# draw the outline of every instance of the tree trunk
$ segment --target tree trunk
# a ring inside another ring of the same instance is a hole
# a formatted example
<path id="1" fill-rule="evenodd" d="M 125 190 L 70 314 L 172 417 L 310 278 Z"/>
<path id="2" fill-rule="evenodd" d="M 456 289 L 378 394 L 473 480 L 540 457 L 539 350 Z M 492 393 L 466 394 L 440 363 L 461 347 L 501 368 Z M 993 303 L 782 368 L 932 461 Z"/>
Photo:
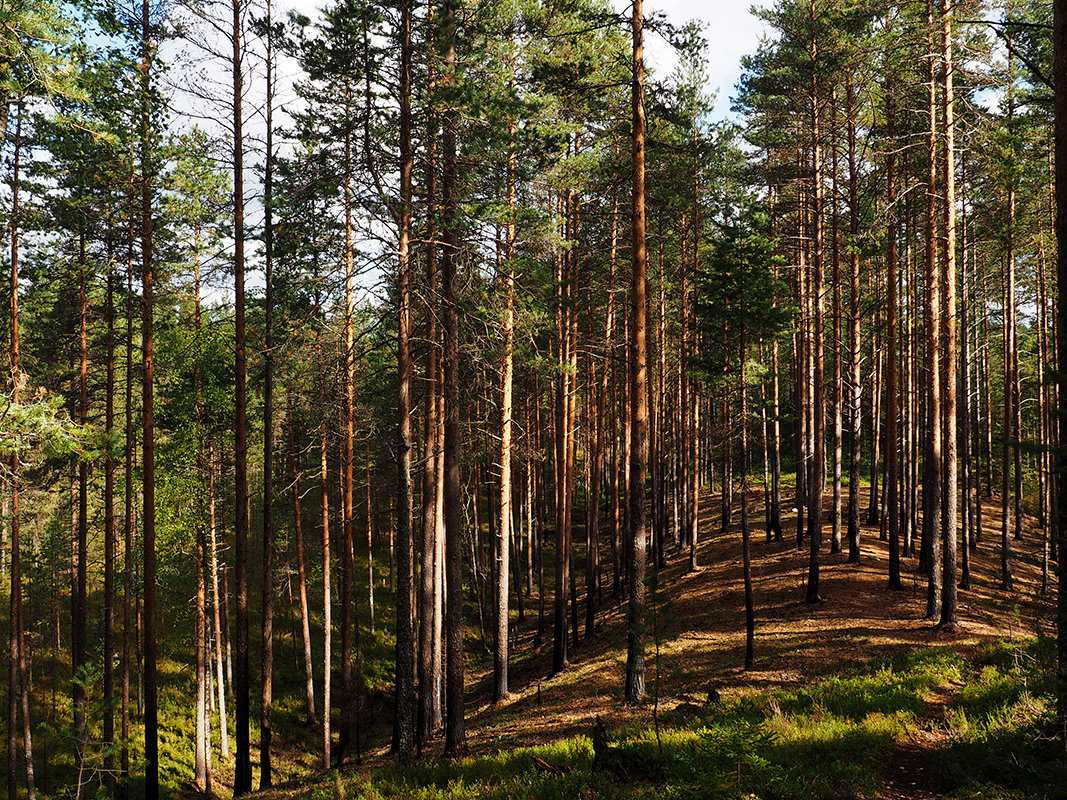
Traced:
<path id="1" fill-rule="evenodd" d="M 463 616 L 463 539 L 460 458 L 462 443 L 460 439 L 459 378 L 459 318 L 456 291 L 456 269 L 459 241 L 456 177 L 457 164 L 456 141 L 458 113 L 450 107 L 443 117 L 443 164 L 442 187 L 444 246 L 442 256 L 442 314 L 445 321 L 444 340 L 444 494 L 446 598 L 446 736 L 445 753 L 452 758 L 462 755 L 466 749 L 465 732 Z M 443 80 L 448 86 L 455 83 L 457 26 L 455 0 L 443 0 L 443 18 L 445 55 Z"/>
<path id="2" fill-rule="evenodd" d="M 508 695 L 508 681 L 509 589 L 511 500 L 512 496 L 511 471 L 512 399 L 515 289 L 514 263 L 515 222 L 514 218 L 516 157 L 514 151 L 514 125 L 509 123 L 509 150 L 507 156 L 506 190 L 509 216 L 506 226 L 503 278 L 505 299 L 504 315 L 502 324 L 503 348 L 500 379 L 499 460 L 500 476 L 498 490 L 498 505 L 496 583 L 496 627 L 494 661 L 494 700 L 501 703 Z"/>
<path id="3" fill-rule="evenodd" d="M 220 590 L 215 491 L 215 457 L 212 442 L 208 441 L 207 464 L 208 527 L 213 606 L 213 618 L 216 664 L 221 756 L 224 761 L 229 759 L 228 720 L 225 687 L 227 677 L 224 672 L 224 632 L 222 622 L 226 593 Z"/>
<path id="4" fill-rule="evenodd" d="M 328 422 L 323 420 L 320 434 L 319 451 L 319 465 L 322 539 L 323 604 L 323 705 L 321 766 L 323 770 L 330 770 L 332 741 L 331 728 L 332 704 L 331 692 L 332 680 L 332 608 L 331 585 L 331 547 L 328 462 Z"/>
<path id="5" fill-rule="evenodd" d="M 748 394 L 745 375 L 746 343 L 744 321 L 740 327 L 740 338 L 738 372 L 740 468 L 741 473 L 740 496 L 740 507 L 742 538 L 742 553 L 746 631 L 745 659 L 744 664 L 746 670 L 751 670 L 754 665 L 754 639 L 755 623 L 753 591 L 751 569 L 751 542 L 748 507 Z"/>
<path id="6" fill-rule="evenodd" d="M 293 495 L 293 525 L 297 566 L 298 588 L 305 677 L 307 724 L 314 728 L 317 724 L 314 684 L 314 674 L 310 620 L 307 585 L 305 547 L 303 535 L 301 473 L 299 466 L 299 444 L 296 431 L 296 422 L 293 396 L 291 391 L 287 396 L 288 403 L 287 416 L 290 428 L 290 443 L 289 447 L 290 477 Z"/>
<path id="7" fill-rule="evenodd" d="M 822 502 L 825 480 L 825 409 L 823 287 L 824 282 L 823 245 L 823 214 L 822 157 L 819 100 L 819 85 L 815 74 L 819 59 L 815 28 L 816 16 L 815 0 L 811 0 L 809 7 L 811 34 L 810 56 L 813 67 L 810 91 L 811 115 L 812 172 L 813 189 L 812 194 L 812 258 L 813 276 L 812 299 L 813 309 L 810 356 L 813 369 L 811 423 L 813 446 L 808 485 L 808 517 L 809 563 L 806 591 L 806 602 L 811 604 L 820 602 L 819 585 L 820 572 L 819 557 L 822 534 Z"/>
<path id="8" fill-rule="evenodd" d="M 861 555 L 859 514 L 860 471 L 862 430 L 861 325 L 861 302 L 859 240 L 860 226 L 858 157 L 857 152 L 857 105 L 854 86 L 850 72 L 846 79 L 847 130 L 848 146 L 848 190 L 850 246 L 849 251 L 849 379 L 850 387 L 848 489 L 847 516 L 848 559 L 850 563 L 859 563 Z"/>
<path id="9" fill-rule="evenodd" d="M 412 436 L 411 419 L 412 411 L 411 388 L 412 360 L 410 338 L 411 271 L 409 251 L 412 210 L 412 181 L 414 158 L 411 140 L 412 34 L 412 0 L 402 0 L 400 26 L 401 63 L 400 68 L 400 218 L 398 250 L 398 481 L 396 543 L 396 681 L 397 755 L 400 763 L 407 763 L 413 755 L 415 731 L 415 683 L 412 593 L 413 571 L 411 530 L 413 513 L 411 464 Z M 373 576 L 370 583 L 373 592 Z"/>
<path id="10" fill-rule="evenodd" d="M 631 411 L 633 444 L 631 452 L 631 472 L 629 484 L 629 537 L 631 545 L 629 599 L 627 621 L 627 650 L 625 698 L 630 705 L 642 702 L 645 692 L 644 638 L 645 634 L 645 554 L 647 533 L 645 499 L 645 490 L 648 450 L 647 325 L 645 170 L 645 134 L 643 26 L 643 0 L 634 0 L 632 7 L 632 182 L 632 336 L 633 358 L 630 375 L 632 398 Z"/>
<path id="11" fill-rule="evenodd" d="M 274 564 L 273 494 L 273 452 L 274 440 L 273 403 L 273 168 L 274 163 L 272 109 L 274 98 L 274 87 L 271 10 L 272 0 L 266 0 L 266 55 L 266 91 L 265 108 L 266 146 L 263 201 L 264 211 L 264 224 L 263 228 L 265 267 L 263 378 L 263 474 L 261 616 L 261 697 L 260 720 L 260 790 L 272 787 L 272 769 L 271 752 L 272 730 Z"/>
<path id="12" fill-rule="evenodd" d="M 210 776 L 208 763 L 210 748 L 210 739 L 207 703 L 208 699 L 207 680 L 209 669 L 206 658 L 207 636 L 206 613 L 206 586 L 204 569 L 206 552 L 206 517 L 210 501 L 201 489 L 197 494 L 196 523 L 194 555 L 195 563 L 196 600 L 194 626 L 194 648 L 196 652 L 196 709 L 194 759 L 195 785 L 199 793 L 210 792 Z M 196 473 L 203 486 L 212 486 L 206 475 L 210 467 L 205 461 L 204 434 L 203 350 L 201 300 L 201 240 L 199 225 L 194 230 L 193 286 L 195 349 L 194 378 L 196 439 Z"/>
<path id="13" fill-rule="evenodd" d="M 133 592 L 133 570 L 134 554 L 133 537 L 134 515 L 133 490 L 133 463 L 136 444 L 133 421 L 133 267 L 134 222 L 132 213 L 127 236 L 125 319 L 126 325 L 125 357 L 124 438 L 124 516 L 122 636 L 122 652 L 121 656 L 122 686 L 120 706 L 120 730 L 121 746 L 120 761 L 121 795 L 124 799 L 128 794 L 129 769 L 130 713 L 131 641 L 136 638 L 136 632 L 132 630 L 131 607 Z"/>
<path id="14" fill-rule="evenodd" d="M 152 47 L 149 40 L 150 25 L 148 0 L 142 0 L 142 58 L 140 67 L 142 98 L 140 126 L 142 274 L 142 488 L 143 500 L 142 523 L 143 557 L 144 727 L 145 791 L 146 800 L 157 800 L 159 796 L 156 606 L 154 411 L 154 352 L 153 329 L 154 292 L 153 231 L 153 195 L 149 129 L 151 116 L 150 103 L 151 59 Z M 239 18 L 239 10 L 235 5 L 235 17 Z M 235 86 L 240 82 L 238 70 Z"/>
<path id="15" fill-rule="evenodd" d="M 832 474 L 833 475 L 831 517 L 831 553 L 840 553 L 842 549 L 841 522 L 842 512 L 843 406 L 843 387 L 841 329 L 840 235 L 839 226 L 838 175 L 837 92 L 833 91 L 831 97 L 831 269 L 832 292 L 833 396 L 833 426 L 832 435 L 834 448 Z"/>
<path id="16" fill-rule="evenodd" d="M 418 714 L 416 738 L 420 752 L 435 732 L 439 706 L 435 701 L 440 680 L 439 662 L 435 657 L 435 631 L 440 622 L 437 617 L 436 600 L 441 588 L 436 578 L 437 524 L 440 505 L 437 501 L 438 474 L 437 465 L 441 453 L 438 445 L 440 388 L 438 378 L 439 344 L 436 303 L 438 290 L 436 243 L 437 233 L 436 183 L 436 119 L 434 107 L 428 103 L 426 108 L 425 159 L 426 232 L 424 254 L 428 300 L 426 312 L 426 332 L 427 348 L 425 374 L 422 509 L 420 551 L 418 696 Z M 434 49 L 430 47 L 427 54 L 427 93 L 432 93 L 436 82 L 436 63 Z M 433 4 L 427 10 L 427 26 L 433 27 Z"/>
<path id="17" fill-rule="evenodd" d="M 1054 9 L 1055 137 L 1055 228 L 1058 247 L 1055 311 L 1055 337 L 1057 357 L 1057 384 L 1060 402 L 1067 398 L 1067 295 L 1067 0 L 1055 0 Z M 1056 484 L 1055 494 L 1057 515 L 1055 528 L 1061 560 L 1056 565 L 1061 588 L 1067 573 L 1067 561 L 1061 557 L 1067 547 L 1067 479 L 1067 448 L 1063 439 L 1067 428 L 1060 410 L 1055 424 Z M 1067 592 L 1061 590 L 1058 594 L 1056 616 L 1058 640 L 1058 664 L 1056 680 L 1057 726 L 1060 737 L 1067 740 Z"/>
<path id="18" fill-rule="evenodd" d="M 975 527 L 979 517 L 971 501 L 975 475 L 972 461 L 973 451 L 971 391 L 972 387 L 971 353 L 970 346 L 971 338 L 970 289 L 968 273 L 969 229 L 967 210 L 967 163 L 965 154 L 962 159 L 961 176 L 963 197 L 961 202 L 962 254 L 960 318 L 962 333 L 960 339 L 960 366 L 963 372 L 962 381 L 962 397 L 959 409 L 962 474 L 962 489 L 964 524 L 961 557 L 961 572 L 959 588 L 965 590 L 970 588 L 970 553 L 975 537 Z"/>
<path id="19" fill-rule="evenodd" d="M 105 781 L 109 788 L 114 788 L 114 577 L 115 564 L 114 474 L 115 470 L 112 440 L 114 429 L 115 366 L 114 359 L 115 341 L 114 276 L 112 245 L 112 227 L 109 219 L 107 238 L 108 269 L 106 283 L 106 367 L 105 390 L 105 433 L 107 444 L 105 454 L 104 533 L 103 664 L 103 733 Z"/>
<path id="20" fill-rule="evenodd" d="M 896 156 L 891 148 L 886 158 L 887 209 L 888 218 L 886 262 L 886 282 L 887 295 L 885 307 L 887 322 L 885 338 L 886 352 L 886 424 L 885 460 L 886 464 L 886 498 L 888 514 L 889 561 L 889 585 L 891 589 L 902 589 L 900 570 L 899 511 L 897 502 L 898 484 L 897 421 L 897 243 L 898 230 L 897 219 Z M 886 105 L 887 130 L 892 130 L 895 122 L 895 99 L 887 90 Z"/>
<path id="21" fill-rule="evenodd" d="M 945 310 L 942 337 L 944 345 L 944 503 L 941 535 L 943 539 L 943 572 L 940 626 L 953 630 L 957 623 L 956 593 L 958 489 L 957 416 L 957 377 L 956 262 L 956 207 L 954 133 L 953 19 L 953 0 L 941 0 L 942 33 L 941 42 L 943 103 L 942 108 L 942 121 L 944 140 L 944 223 L 945 245 L 943 268 L 941 279 Z"/>
<path id="22" fill-rule="evenodd" d="M 355 395 L 354 376 L 354 277 L 353 225 L 351 88 L 346 84 L 344 94 L 343 212 L 344 220 L 344 306 L 341 379 L 342 386 L 341 419 L 342 436 L 340 466 L 341 496 L 341 622 L 341 697 L 342 709 L 337 761 L 339 766 L 347 756 L 349 745 L 353 743 L 356 722 L 358 689 L 354 675 L 353 635 L 357 624 L 354 613 L 354 603 L 353 470 L 354 412 Z"/>
<path id="23" fill-rule="evenodd" d="M 72 626 L 71 649 L 73 688 L 73 716 L 76 740 L 75 762 L 78 773 L 82 772 L 84 755 L 88 748 L 87 703 L 85 690 L 87 675 L 83 674 L 86 661 L 88 527 L 88 461 L 82 458 L 78 465 L 78 492 L 77 529 L 75 553 L 75 590 L 72 599 Z M 79 232 L 79 378 L 78 421 L 83 426 L 88 425 L 88 299 L 85 234 Z"/>
<path id="24" fill-rule="evenodd" d="M 19 461 L 17 454 L 11 454 L 9 461 L 11 532 L 9 635 L 9 664 L 7 737 L 8 741 L 7 788 L 9 800 L 17 800 L 17 754 L 18 716 L 22 709 L 27 791 L 31 800 L 36 796 L 33 766 L 31 728 L 29 720 L 29 678 L 23 629 L 20 533 Z M 9 352 L 12 403 L 18 403 L 22 386 L 20 351 L 19 269 L 19 253 L 21 130 L 24 107 L 20 99 L 16 106 L 12 182 L 12 209 L 10 219 L 10 261 L 11 273 L 9 309 L 10 313 Z"/>
<path id="25" fill-rule="evenodd" d="M 243 142 L 242 3 L 234 0 L 232 33 L 233 53 L 232 66 L 233 88 L 233 158 L 235 347 L 235 436 L 234 573 L 236 611 L 234 692 L 236 705 L 235 730 L 236 759 L 234 781 L 234 796 L 252 792 L 252 778 L 249 735 L 250 712 L 249 637 L 247 569 L 249 520 L 248 511 L 248 479 L 247 368 L 245 346 L 245 304 Z"/>
<path id="26" fill-rule="evenodd" d="M 933 5 L 933 0 L 926 0 L 926 15 L 928 58 L 927 74 L 928 84 L 928 120 L 927 143 L 928 168 L 926 187 L 926 285 L 925 302 L 926 368 L 924 376 L 927 388 L 927 422 L 922 495 L 924 506 L 920 564 L 928 572 L 926 619 L 938 620 L 941 603 L 941 554 L 940 539 L 942 504 L 943 435 L 942 430 L 942 373 L 940 361 L 941 303 L 937 245 L 938 228 L 937 223 L 937 86 L 938 82 Z"/>

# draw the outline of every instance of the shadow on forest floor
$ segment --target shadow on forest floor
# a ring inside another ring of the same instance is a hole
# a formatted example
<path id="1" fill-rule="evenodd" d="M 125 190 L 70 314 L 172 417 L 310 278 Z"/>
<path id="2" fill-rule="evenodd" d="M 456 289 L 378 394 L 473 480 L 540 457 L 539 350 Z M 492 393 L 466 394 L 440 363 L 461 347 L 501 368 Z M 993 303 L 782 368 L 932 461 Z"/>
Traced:
<path id="1" fill-rule="evenodd" d="M 625 649 L 625 606 L 611 601 L 609 575 L 594 637 L 580 640 L 565 671 L 551 677 L 551 629 L 535 647 L 537 598 L 527 604 L 526 620 L 513 628 L 512 696 L 502 704 L 490 704 L 491 670 L 482 661 L 470 662 L 468 712 L 469 758 L 453 762 L 430 760 L 401 772 L 387 765 L 383 749 L 373 769 L 278 793 L 284 797 L 540 798 L 747 797 L 772 798 L 980 798 L 1067 797 L 1067 765 L 1045 731 L 1049 721 L 1054 652 L 1045 634 L 1053 630 L 1050 599 L 1041 595 L 1041 532 L 1030 524 L 1022 541 L 1013 542 L 1015 591 L 1001 591 L 999 550 L 990 529 L 971 558 L 971 589 L 960 592 L 960 626 L 950 635 L 923 619 L 926 586 L 913 557 L 905 560 L 904 590 L 888 590 L 888 550 L 875 528 L 863 527 L 861 564 L 848 564 L 846 553 L 830 554 L 828 525 L 821 572 L 821 605 L 808 606 L 803 599 L 808 553 L 788 540 L 796 522 L 783 520 L 787 542 L 766 542 L 760 518 L 753 521 L 753 575 L 756 609 L 756 668 L 743 671 L 744 627 L 739 528 L 720 530 L 717 497 L 707 496 L 703 504 L 698 570 L 688 570 L 688 558 L 673 554 L 660 574 L 647 662 L 648 704 L 635 710 L 621 704 Z M 612 731 L 612 748 L 605 764 L 594 770 L 590 736 L 598 718 Z M 579 529 L 575 563 L 584 563 Z M 753 491 L 751 505 L 758 507 L 762 495 Z M 706 701 L 712 686 L 720 699 Z M 990 503 L 986 520 L 997 519 Z M 579 617 L 584 638 L 584 607 Z"/>

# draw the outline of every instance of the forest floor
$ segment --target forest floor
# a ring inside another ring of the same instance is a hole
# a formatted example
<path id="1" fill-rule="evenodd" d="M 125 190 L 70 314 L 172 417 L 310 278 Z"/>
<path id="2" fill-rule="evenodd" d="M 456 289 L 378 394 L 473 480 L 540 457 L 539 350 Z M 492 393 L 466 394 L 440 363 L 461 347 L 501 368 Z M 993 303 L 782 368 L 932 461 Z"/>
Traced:
<path id="1" fill-rule="evenodd" d="M 648 703 L 632 709 L 621 702 L 626 649 L 625 602 L 610 595 L 610 552 L 603 552 L 605 591 L 593 638 L 585 639 L 585 607 L 579 609 L 580 636 L 567 669 L 552 677 L 551 572 L 548 568 L 545 631 L 537 644 L 537 599 L 527 600 L 524 621 L 514 621 L 509 699 L 492 704 L 492 659 L 479 637 L 477 608 L 467 603 L 467 758 L 451 761 L 428 758 L 402 771 L 390 765 L 392 639 L 387 625 L 363 636 L 364 676 L 371 691 L 362 716 L 369 745 L 362 764 L 323 774 L 318 765 L 318 733 L 304 725 L 302 664 L 295 629 L 276 621 L 274 740 L 275 789 L 264 798 L 377 798 L 425 800 L 619 800 L 676 798 L 925 800 L 936 796 L 972 800 L 1067 797 L 1067 762 L 1048 736 L 1054 659 L 1052 596 L 1041 593 L 1042 532 L 1027 518 L 1022 541 L 1012 541 L 1015 591 L 1000 590 L 999 506 L 985 505 L 985 539 L 971 555 L 971 588 L 959 591 L 959 629 L 949 634 L 923 618 L 926 587 L 915 558 L 904 558 L 904 589 L 888 589 L 888 551 L 875 526 L 863 526 L 861 564 L 848 564 L 847 553 L 831 554 L 828 523 L 821 558 L 821 604 L 804 603 L 808 549 L 797 549 L 794 512 L 783 506 L 784 542 L 766 542 L 762 519 L 762 494 L 752 493 L 752 570 L 756 615 L 755 669 L 743 670 L 745 636 L 739 515 L 722 531 L 718 494 L 703 496 L 697 571 L 688 570 L 688 555 L 669 553 L 667 566 L 652 577 L 646 669 Z M 161 775 L 167 797 L 192 797 L 193 671 L 168 653 L 187 653 L 186 623 L 174 621 L 161 664 Z M 49 798 L 73 796 L 71 745 L 54 721 L 68 717 L 68 665 L 39 660 L 35 748 Z M 591 736 L 599 718 L 612 741 L 608 757 L 594 769 Z M 233 758 L 215 759 L 216 794 L 228 798 Z M 384 584 L 378 591 L 379 619 L 389 620 L 392 600 Z M 131 736 L 134 764 L 140 757 L 140 725 Z M 582 566 L 584 531 L 577 529 L 576 563 Z M 257 729 L 253 719 L 253 769 L 258 776 Z M 99 775 L 86 777 L 82 797 L 93 793 Z M 584 599 L 584 572 L 578 569 L 578 597 Z M 144 791 L 135 781 L 131 798 Z"/>
<path id="2" fill-rule="evenodd" d="M 752 575 L 756 621 L 754 670 L 744 670 L 745 630 L 739 516 L 735 507 L 733 524 L 722 532 L 717 494 L 703 502 L 697 571 L 689 571 L 688 555 L 671 554 L 659 577 L 657 607 L 650 634 L 646 678 L 650 700 L 658 693 L 660 713 L 667 713 L 680 704 L 703 702 L 711 685 L 722 693 L 744 693 L 767 688 L 802 684 L 817 676 L 849 670 L 929 645 L 949 645 L 964 653 L 984 642 L 1054 633 L 1051 598 L 1041 596 L 1041 533 L 1028 524 L 1023 541 L 1012 541 L 1014 592 L 1000 590 L 999 534 L 990 523 L 999 520 L 999 509 L 992 503 L 985 508 L 986 538 L 971 555 L 971 589 L 959 593 L 959 630 L 949 635 L 924 618 L 927 585 L 915 558 L 903 559 L 903 591 L 888 590 L 888 547 L 873 526 L 863 526 L 860 565 L 847 563 L 847 541 L 843 553 L 829 554 L 829 525 L 821 559 L 820 592 L 823 602 L 813 607 L 805 602 L 809 546 L 797 549 L 794 516 L 785 518 L 783 542 L 766 542 L 761 518 L 752 528 Z M 511 673 L 512 698 L 500 705 L 491 704 L 492 672 L 480 671 L 474 676 L 475 704 L 468 703 L 470 746 L 473 752 L 526 745 L 591 731 L 595 718 L 617 725 L 643 719 L 651 724 L 651 706 L 634 711 L 621 703 L 626 651 L 625 601 L 621 599 L 598 614 L 595 638 L 585 641 L 584 606 L 578 614 L 582 637 L 566 671 L 551 678 L 551 605 L 546 610 L 546 630 L 542 646 L 533 648 L 537 619 L 518 627 Z M 762 496 L 752 493 L 751 507 L 760 510 Z M 659 639 L 658 668 L 654 651 Z"/>
<path id="3" fill-rule="evenodd" d="M 621 702 L 626 650 L 625 603 L 605 595 L 593 638 L 586 640 L 584 607 L 579 614 L 581 635 L 567 669 L 551 677 L 551 604 L 546 609 L 545 632 L 537 645 L 537 602 L 527 604 L 525 620 L 514 627 L 509 699 L 499 705 L 491 703 L 491 659 L 468 659 L 468 760 L 426 763 L 402 773 L 388 766 L 388 751 L 380 746 L 361 770 L 317 785 L 295 780 L 279 797 L 325 796 L 454 798 L 735 797 L 755 798 L 854 797 L 921 800 L 932 797 L 1067 797 L 1067 766 L 1045 737 L 1054 623 L 1049 595 L 1041 594 L 1041 531 L 1028 519 L 1022 540 L 1013 542 L 1014 592 L 1000 590 L 999 506 L 985 506 L 985 538 L 971 555 L 971 587 L 959 593 L 959 627 L 950 634 L 924 618 L 926 585 L 915 558 L 904 559 L 904 589 L 888 589 L 888 551 L 875 526 L 863 526 L 861 564 L 847 563 L 847 552 L 829 554 L 829 525 L 821 561 L 821 604 L 810 606 L 804 600 L 808 550 L 796 547 L 795 517 L 784 508 L 785 541 L 767 542 L 761 519 L 752 515 L 752 570 L 756 610 L 755 669 L 743 670 L 745 637 L 740 534 L 736 508 L 732 525 L 722 530 L 718 496 L 706 495 L 702 504 L 697 571 L 689 570 L 687 555 L 671 554 L 653 595 L 646 667 L 648 703 L 634 710 Z M 590 738 L 599 718 L 611 733 L 616 760 L 593 771 Z M 762 512 L 762 494 L 753 492 L 751 508 Z"/>

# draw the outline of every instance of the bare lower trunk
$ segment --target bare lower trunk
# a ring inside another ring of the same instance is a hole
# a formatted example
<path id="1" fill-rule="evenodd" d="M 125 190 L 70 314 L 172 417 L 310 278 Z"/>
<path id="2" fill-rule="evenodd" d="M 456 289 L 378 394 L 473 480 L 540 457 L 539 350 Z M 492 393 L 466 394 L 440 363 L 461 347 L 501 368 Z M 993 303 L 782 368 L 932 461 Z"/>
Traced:
<path id="1" fill-rule="evenodd" d="M 630 577 L 627 622 L 627 654 L 625 688 L 625 700 L 632 705 L 642 702 L 645 694 L 644 640 L 645 634 L 645 580 L 647 527 L 646 523 L 645 488 L 648 454 L 647 308 L 646 264 L 645 153 L 644 61 L 643 42 L 643 0 L 634 0 L 632 10 L 632 63 L 631 106 L 633 123 L 632 172 L 632 254 L 633 266 L 632 287 L 632 337 L 633 359 L 630 376 L 632 391 L 631 415 L 633 440 L 628 498 L 629 502 Z"/>

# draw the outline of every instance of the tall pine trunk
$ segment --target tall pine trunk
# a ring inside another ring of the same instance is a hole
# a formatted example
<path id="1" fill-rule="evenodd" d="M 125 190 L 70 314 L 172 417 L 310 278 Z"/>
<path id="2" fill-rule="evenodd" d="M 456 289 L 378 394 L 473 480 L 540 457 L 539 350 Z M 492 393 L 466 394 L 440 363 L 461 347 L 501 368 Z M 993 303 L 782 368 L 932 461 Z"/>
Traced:
<path id="1" fill-rule="evenodd" d="M 849 432 L 847 524 L 849 563 L 859 563 L 861 555 L 859 509 L 862 428 L 861 327 L 862 323 L 859 243 L 860 225 L 858 157 L 857 150 L 857 104 L 851 73 L 846 79 L 848 161 L 849 249 L 849 383 L 850 387 Z"/>
<path id="2" fill-rule="evenodd" d="M 823 245 L 823 177 L 819 83 L 817 77 L 819 54 L 816 35 L 816 0 L 811 0 L 809 7 L 811 31 L 810 57 L 812 64 L 812 75 L 810 89 L 810 131 L 812 150 L 812 261 L 813 282 L 811 302 L 813 307 L 810 354 L 813 378 L 811 385 L 813 398 L 810 429 L 813 443 L 807 488 L 809 556 L 806 601 L 810 604 L 820 602 L 819 585 L 820 575 L 819 554 L 822 536 L 822 503 L 825 480 L 825 407 L 823 290 L 824 280 Z"/>
<path id="3" fill-rule="evenodd" d="M 514 219 L 516 158 L 514 151 L 514 126 L 509 123 L 509 148 L 507 156 L 506 192 L 509 215 L 506 225 L 503 280 L 504 300 L 504 314 L 502 323 L 503 353 L 501 358 L 499 424 L 499 462 L 498 511 L 496 560 L 496 623 L 494 661 L 494 698 L 498 703 L 508 697 L 509 582 L 512 490 L 511 478 L 512 397 L 515 287 L 514 262 L 515 223 Z"/>
<path id="4" fill-rule="evenodd" d="M 143 571 L 143 658 L 145 792 L 146 800 L 159 800 L 156 604 L 154 382 L 154 357 L 153 322 L 154 300 L 153 207 L 153 173 L 150 150 L 151 78 L 152 45 L 150 39 L 149 0 L 142 0 L 142 58 L 140 68 L 142 103 L 140 115 L 141 215 L 142 263 L 142 516 Z"/>
<path id="5" fill-rule="evenodd" d="M 266 0 L 266 87 L 265 110 L 266 142 L 263 203 L 264 209 L 264 224 L 263 229 L 265 268 L 263 375 L 263 494 L 262 517 L 261 640 L 260 776 L 260 790 L 271 788 L 272 782 L 271 743 L 272 739 L 273 669 L 274 542 L 273 513 L 273 448 L 274 444 L 273 381 L 273 171 L 274 163 L 272 109 L 274 98 L 273 32 L 271 18 L 272 0 Z"/>
<path id="6" fill-rule="evenodd" d="M 413 575 L 411 530 L 413 514 L 411 465 L 412 460 L 411 389 L 412 358 L 410 341 L 411 329 L 411 290 L 410 237 L 412 214 L 412 182 L 414 159 L 411 137 L 412 37 L 412 0 L 402 0 L 400 26 L 400 179 L 400 216 L 398 252 L 398 478 L 396 556 L 396 677 L 397 757 L 402 764 L 408 762 L 413 755 L 415 732 L 414 657 L 412 591 Z"/>
<path id="7" fill-rule="evenodd" d="M 443 116 L 443 163 L 442 186 L 443 221 L 442 284 L 442 315 L 445 321 L 443 359 L 444 385 L 444 494 L 446 607 L 445 611 L 446 667 L 446 754 L 453 757 L 461 755 L 466 749 L 464 691 L 463 574 L 463 533 L 460 464 L 459 351 L 459 316 L 456 292 L 459 237 L 456 181 L 457 177 L 457 143 L 458 111 L 450 106 Z M 443 38 L 445 50 L 443 82 L 450 86 L 455 85 L 457 24 L 455 0 L 443 0 Z"/>
<path id="8" fill-rule="evenodd" d="M 630 704 L 642 703 L 645 693 L 644 639 L 645 635 L 645 579 L 647 530 L 645 500 L 645 489 L 648 455 L 647 307 L 646 263 L 645 150 L 646 128 L 644 98 L 645 74 L 643 45 L 644 35 L 643 0 L 634 0 L 632 7 L 632 72 L 631 79 L 632 143 L 632 336 L 633 359 L 630 374 L 632 397 L 630 412 L 632 423 L 631 471 L 628 489 L 630 562 L 625 699 Z"/>
<path id="9" fill-rule="evenodd" d="M 937 65 L 939 48 L 935 47 L 933 0 L 926 1 L 928 103 L 926 203 L 925 298 L 925 332 L 926 428 L 926 437 L 922 494 L 924 506 L 920 562 L 929 577 L 925 618 L 935 620 L 940 616 L 941 596 L 941 555 L 940 538 L 943 488 L 942 377 L 940 358 L 941 314 L 941 299 L 937 246 L 937 187 L 938 165 L 937 132 L 937 92 L 938 82 Z"/>
<path id="10" fill-rule="evenodd" d="M 888 516 L 889 560 L 889 585 L 891 589 L 902 589 L 900 570 L 899 508 L 897 503 L 898 483 L 897 415 L 897 263 L 898 259 L 897 242 L 898 230 L 897 217 L 896 156 L 891 145 L 886 160 L 886 183 L 888 216 L 886 258 L 886 317 L 887 321 L 885 337 L 886 351 L 886 395 L 885 399 L 886 415 L 885 431 L 886 497 Z M 887 90 L 886 103 L 887 128 L 892 132 L 895 119 L 895 99 Z"/>
<path id="11" fill-rule="evenodd" d="M 248 478 L 247 367 L 245 345 L 245 303 L 243 141 L 242 0 L 234 0 L 232 29 L 233 129 L 233 205 L 235 335 L 234 344 L 235 386 L 235 432 L 234 581 L 236 612 L 234 690 L 236 707 L 234 796 L 251 793 L 252 783 L 249 732 L 250 714 L 249 625 L 247 571 L 249 522 L 248 507 Z"/>
<path id="12" fill-rule="evenodd" d="M 943 540 L 943 573 L 940 626 L 951 629 L 957 625 L 957 528 L 958 506 L 957 380 L 956 255 L 956 207 L 954 132 L 953 20 L 953 0 L 941 0 L 942 122 L 944 141 L 944 224 L 945 246 L 941 282 L 945 309 L 942 339 L 944 346 L 944 498 L 941 536 Z"/>

